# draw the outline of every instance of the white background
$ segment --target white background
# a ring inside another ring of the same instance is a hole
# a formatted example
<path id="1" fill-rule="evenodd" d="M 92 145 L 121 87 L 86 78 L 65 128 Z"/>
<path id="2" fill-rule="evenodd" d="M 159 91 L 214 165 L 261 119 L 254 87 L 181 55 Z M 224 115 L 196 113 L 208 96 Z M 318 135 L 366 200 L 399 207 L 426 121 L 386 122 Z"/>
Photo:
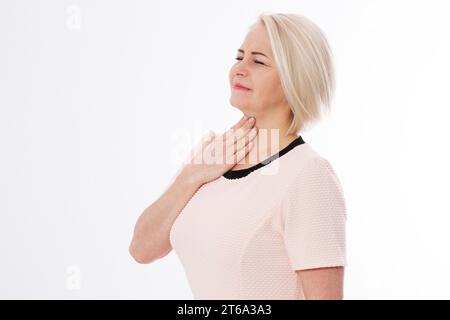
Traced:
<path id="1" fill-rule="evenodd" d="M 159 196 L 178 167 L 176 155 L 191 145 L 176 138 L 181 134 L 192 138 L 192 143 L 210 129 L 221 132 L 240 119 L 241 112 L 229 104 L 228 72 L 248 28 L 262 11 L 302 13 L 318 24 L 326 34 L 334 52 L 337 76 L 337 86 L 331 116 L 302 134 L 303 138 L 332 163 L 344 188 L 348 209 L 348 265 L 345 276 L 345 299 L 450 299 L 450 267 L 449 142 L 450 133 L 449 118 L 450 26 L 448 1 L 330 1 L 98 1 L 14 1 L 0 0 L 0 298 L 117 299 L 191 299 L 192 295 L 180 262 L 174 252 L 150 265 L 138 265 L 127 252 L 133 228 L 139 214 Z"/>

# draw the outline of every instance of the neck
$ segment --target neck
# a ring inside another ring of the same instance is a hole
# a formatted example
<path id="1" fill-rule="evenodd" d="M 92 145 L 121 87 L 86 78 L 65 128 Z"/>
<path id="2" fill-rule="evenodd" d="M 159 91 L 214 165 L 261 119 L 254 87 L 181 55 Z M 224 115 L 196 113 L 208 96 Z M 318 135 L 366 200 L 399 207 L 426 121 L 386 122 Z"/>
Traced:
<path id="1" fill-rule="evenodd" d="M 272 114 L 267 116 L 263 115 L 249 115 L 255 117 L 256 121 L 255 126 L 258 130 L 258 136 L 253 140 L 254 146 L 250 152 L 237 164 L 241 166 L 252 166 L 263 161 L 272 155 L 277 153 L 288 145 L 299 136 L 296 134 L 287 134 L 291 119 L 284 117 L 277 117 Z"/>

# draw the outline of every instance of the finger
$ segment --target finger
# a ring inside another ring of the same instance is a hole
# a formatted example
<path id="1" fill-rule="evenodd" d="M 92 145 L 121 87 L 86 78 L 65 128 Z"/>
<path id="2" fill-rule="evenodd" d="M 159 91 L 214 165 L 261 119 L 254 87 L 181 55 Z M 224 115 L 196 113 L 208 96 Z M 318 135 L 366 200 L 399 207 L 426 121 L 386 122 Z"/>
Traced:
<path id="1" fill-rule="evenodd" d="M 257 130 L 256 126 L 254 121 L 247 121 L 247 123 L 242 127 L 238 129 L 233 132 L 233 139 L 228 143 L 234 143 L 237 141 L 238 141 L 250 133 L 251 130 L 253 129 Z"/>
<path id="2" fill-rule="evenodd" d="M 240 151 L 251 141 L 256 137 L 257 133 L 258 132 L 256 126 L 249 131 L 242 137 L 238 140 L 236 142 L 234 147 L 235 153 L 239 152 Z"/>
<path id="3" fill-rule="evenodd" d="M 255 143 L 254 142 L 251 138 L 249 142 L 248 140 L 248 143 L 246 143 L 243 149 L 241 149 L 240 153 L 239 151 L 235 154 L 236 162 L 237 163 L 239 163 L 249 152 L 254 146 Z"/>
<path id="4" fill-rule="evenodd" d="M 203 143 L 206 144 L 210 143 L 215 137 L 216 135 L 214 131 L 210 130 L 203 138 Z"/>
<path id="5" fill-rule="evenodd" d="M 237 123 L 230 127 L 230 129 L 236 129 L 242 126 L 246 122 L 247 118 L 244 114 Z"/>
<path id="6" fill-rule="evenodd" d="M 249 118 L 245 123 L 244 125 L 239 128 L 235 129 L 231 129 L 226 132 L 223 136 L 223 140 L 224 144 L 225 147 L 233 145 L 237 141 L 247 134 L 248 134 L 249 130 L 254 126 L 256 122 L 254 118 Z"/>
<path id="7" fill-rule="evenodd" d="M 202 160 L 202 156 L 203 152 L 210 143 L 212 142 L 216 135 L 214 131 L 210 130 L 207 134 L 202 137 L 201 142 L 192 152 L 191 155 L 191 162 L 198 164 L 200 164 Z"/>
<path id="8" fill-rule="evenodd" d="M 236 154 L 243 151 L 242 149 L 251 141 L 253 141 L 257 135 L 258 131 L 256 127 L 255 127 L 250 130 L 243 136 L 232 144 L 226 146 L 226 158 L 229 159 L 230 163 L 235 163 Z"/>
<path id="9" fill-rule="evenodd" d="M 242 127 L 248 119 L 249 117 L 244 114 L 238 122 L 229 129 L 237 130 L 235 129 Z"/>
<path id="10" fill-rule="evenodd" d="M 229 155 L 231 156 L 235 153 L 236 147 L 236 142 L 238 141 L 247 134 L 251 128 L 255 125 L 256 121 L 255 117 L 248 117 L 240 128 L 234 129 L 233 127 L 221 135 L 218 139 L 221 144 L 222 148 L 219 147 L 220 156 L 224 154 L 226 159 Z"/>

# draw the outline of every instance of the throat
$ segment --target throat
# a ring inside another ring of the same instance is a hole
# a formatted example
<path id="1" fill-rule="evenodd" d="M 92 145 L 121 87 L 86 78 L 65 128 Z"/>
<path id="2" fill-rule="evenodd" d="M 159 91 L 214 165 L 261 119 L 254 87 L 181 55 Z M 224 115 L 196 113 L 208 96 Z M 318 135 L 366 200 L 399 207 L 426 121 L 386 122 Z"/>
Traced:
<path id="1" fill-rule="evenodd" d="M 300 137 L 296 135 L 289 136 L 277 145 L 275 143 L 272 147 L 272 143 L 261 143 L 260 139 L 254 139 L 255 144 L 253 148 L 246 154 L 244 158 L 235 165 L 231 170 L 240 170 L 249 168 L 254 166 L 260 163 L 289 146 L 293 141 Z"/>

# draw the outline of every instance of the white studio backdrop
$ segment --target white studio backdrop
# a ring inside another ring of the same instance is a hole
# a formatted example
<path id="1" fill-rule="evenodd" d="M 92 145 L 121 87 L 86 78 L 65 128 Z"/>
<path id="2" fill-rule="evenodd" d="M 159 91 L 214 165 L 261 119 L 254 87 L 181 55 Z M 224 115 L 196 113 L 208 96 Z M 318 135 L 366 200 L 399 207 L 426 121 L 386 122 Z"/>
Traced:
<path id="1" fill-rule="evenodd" d="M 320 0 L 297 1 L 114 1 L 84 0 L 62 1 L 0 0 L 0 299 L 191 299 L 192 295 L 180 262 L 174 252 L 150 265 L 138 265 L 127 252 L 135 221 L 142 211 L 159 196 L 178 168 L 177 159 L 207 130 L 224 131 L 241 117 L 241 112 L 229 104 L 228 72 L 248 28 L 262 11 L 300 13 L 315 21 L 325 32 L 334 52 L 337 77 L 337 86 L 331 116 L 301 135 L 333 164 L 343 186 L 348 208 L 348 265 L 345 276 L 345 299 L 449 299 L 450 271 L 450 209 L 448 198 L 450 176 L 449 121 L 450 26 L 448 1 L 376 1 Z"/>

